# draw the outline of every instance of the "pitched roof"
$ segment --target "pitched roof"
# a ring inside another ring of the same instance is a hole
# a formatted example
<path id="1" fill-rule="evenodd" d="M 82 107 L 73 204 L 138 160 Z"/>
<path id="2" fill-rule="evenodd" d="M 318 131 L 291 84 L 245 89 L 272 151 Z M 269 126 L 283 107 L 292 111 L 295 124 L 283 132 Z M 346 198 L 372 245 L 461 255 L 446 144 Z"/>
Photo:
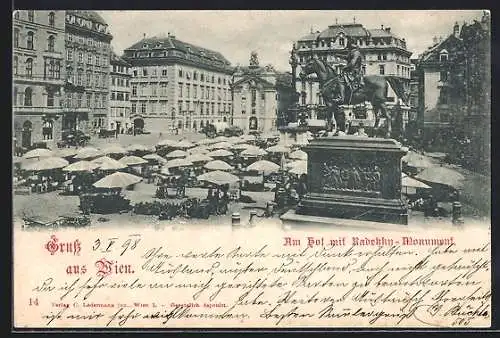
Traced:
<path id="1" fill-rule="evenodd" d="M 315 41 L 319 35 L 321 33 L 319 32 L 314 32 L 316 33 L 311 33 L 299 39 L 298 41 Z"/>
<path id="2" fill-rule="evenodd" d="M 348 36 L 353 37 L 364 37 L 369 35 L 369 31 L 360 24 L 338 24 L 334 25 L 331 25 L 326 29 L 321 32 L 319 36 L 321 38 L 333 38 L 342 33 Z"/>
<path id="3" fill-rule="evenodd" d="M 268 81 L 260 77 L 256 74 L 254 75 L 246 75 L 244 76 L 233 84 L 233 87 L 241 84 L 247 82 L 254 81 L 261 84 L 265 87 L 274 87 L 275 85 Z"/>
<path id="4" fill-rule="evenodd" d="M 107 25 L 106 21 L 95 11 L 89 10 L 68 10 L 66 14 L 70 14 L 99 23 L 103 25 Z"/>
<path id="5" fill-rule="evenodd" d="M 397 37 L 389 31 L 385 29 L 370 29 L 368 30 L 371 36 L 374 37 L 378 38 L 378 37 L 382 38 L 387 37 Z"/>
<path id="6" fill-rule="evenodd" d="M 206 59 L 214 61 L 218 61 L 230 66 L 230 63 L 221 53 L 181 41 L 172 36 L 162 37 L 156 37 L 145 38 L 137 42 L 124 50 L 138 50 L 145 49 L 143 50 L 156 49 L 171 49 L 183 51 L 183 52 L 193 54 Z"/>
<path id="7" fill-rule="evenodd" d="M 462 41 L 458 38 L 457 38 L 452 34 L 447 37 L 447 38 L 431 47 L 422 53 L 420 57 L 420 61 L 427 61 L 433 57 L 437 51 L 441 51 L 443 49 L 451 49 L 448 46 L 452 43 L 460 43 L 461 45 Z"/>
<path id="8" fill-rule="evenodd" d="M 119 65 L 129 67 L 132 66 L 122 58 L 119 56 L 114 52 L 112 52 L 110 56 L 110 64 L 113 65 Z"/>

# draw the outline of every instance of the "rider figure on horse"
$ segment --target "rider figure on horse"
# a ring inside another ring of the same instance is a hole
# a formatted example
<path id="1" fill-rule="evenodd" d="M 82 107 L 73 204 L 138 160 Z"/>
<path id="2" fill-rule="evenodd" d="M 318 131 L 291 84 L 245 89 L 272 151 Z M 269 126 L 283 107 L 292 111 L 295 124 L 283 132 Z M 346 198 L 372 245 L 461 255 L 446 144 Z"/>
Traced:
<path id="1" fill-rule="evenodd" d="M 351 39 L 348 39 L 347 48 L 348 52 L 346 60 L 347 60 L 347 65 L 343 69 L 344 80 L 346 84 L 351 90 L 351 92 L 355 92 L 364 86 L 363 79 L 362 67 L 363 57 L 355 41 Z"/>

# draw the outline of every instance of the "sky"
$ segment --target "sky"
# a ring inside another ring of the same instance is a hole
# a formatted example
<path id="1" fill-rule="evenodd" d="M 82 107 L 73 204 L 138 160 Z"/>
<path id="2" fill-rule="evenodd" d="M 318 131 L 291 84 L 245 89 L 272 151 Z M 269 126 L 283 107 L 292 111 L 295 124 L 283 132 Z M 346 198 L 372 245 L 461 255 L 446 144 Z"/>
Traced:
<path id="1" fill-rule="evenodd" d="M 354 11 L 308 10 L 297 11 L 283 10 L 259 11 L 207 11 L 175 11 L 158 10 L 154 11 L 98 11 L 108 24 L 113 37 L 112 46 L 120 56 L 124 50 L 143 38 L 144 34 L 148 37 L 172 34 L 179 40 L 222 53 L 233 65 L 248 65 L 251 51 L 257 51 L 260 65 L 273 64 L 278 71 L 290 71 L 288 61 L 293 42 L 313 31 L 321 31 L 336 23 L 359 23 L 369 29 L 384 27 L 389 27 L 396 36 L 406 39 L 408 49 L 413 52 L 412 58 L 416 58 L 431 45 L 434 36 L 445 38 L 452 33 L 454 23 L 458 22 L 460 26 L 465 22 L 469 23 L 475 20 L 481 20 L 483 10 L 424 10 L 402 11 Z"/>

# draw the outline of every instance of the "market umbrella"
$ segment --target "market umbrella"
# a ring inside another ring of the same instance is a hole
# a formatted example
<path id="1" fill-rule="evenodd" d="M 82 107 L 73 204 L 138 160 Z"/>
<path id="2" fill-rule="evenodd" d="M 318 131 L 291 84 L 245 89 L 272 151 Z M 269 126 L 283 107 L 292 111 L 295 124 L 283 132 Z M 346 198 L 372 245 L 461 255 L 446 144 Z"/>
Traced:
<path id="1" fill-rule="evenodd" d="M 267 152 L 276 153 L 286 153 L 290 152 L 290 149 L 287 147 L 283 145 L 274 145 L 276 146 L 272 146 L 266 149 Z"/>
<path id="2" fill-rule="evenodd" d="M 239 143 L 237 144 L 233 144 L 230 148 L 230 149 L 237 150 L 245 150 L 254 146 L 244 143 Z"/>
<path id="3" fill-rule="evenodd" d="M 307 161 L 302 160 L 299 160 L 291 162 L 287 164 L 286 163 L 286 167 L 291 169 L 297 166 L 307 166 Z"/>
<path id="4" fill-rule="evenodd" d="M 247 167 L 247 170 L 252 170 L 262 172 L 267 175 L 268 174 L 274 173 L 279 171 L 280 170 L 280 166 L 272 162 L 265 160 L 261 160 L 253 163 Z"/>
<path id="5" fill-rule="evenodd" d="M 204 168 L 211 170 L 216 170 L 225 171 L 234 169 L 234 167 L 233 167 L 226 162 L 219 160 L 215 160 L 209 162 L 204 165 Z"/>
<path id="6" fill-rule="evenodd" d="M 116 172 L 101 179 L 92 185 L 98 188 L 123 188 L 138 183 L 143 179 L 141 177 L 127 173 L 121 172 Z"/>
<path id="7" fill-rule="evenodd" d="M 151 151 L 151 149 L 147 146 L 139 144 L 132 144 L 127 147 L 126 150 L 130 152 L 141 151 Z"/>
<path id="8" fill-rule="evenodd" d="M 240 138 L 236 136 L 231 136 L 233 137 L 229 137 L 227 141 L 228 142 L 232 144 L 235 144 L 244 142 L 244 141 L 240 139 Z"/>
<path id="9" fill-rule="evenodd" d="M 197 147 L 189 149 L 187 152 L 192 155 L 193 154 L 206 154 L 210 151 L 208 149 L 203 146 L 197 146 Z"/>
<path id="10" fill-rule="evenodd" d="M 292 159 L 303 160 L 307 160 L 307 153 L 301 150 L 297 150 L 289 154 L 289 158 Z"/>
<path id="11" fill-rule="evenodd" d="M 298 164 L 290 169 L 289 173 L 295 174 L 298 175 L 307 174 L 307 161 L 302 161 L 302 163 Z"/>
<path id="12" fill-rule="evenodd" d="M 156 144 L 159 146 L 168 146 L 172 147 L 179 142 L 176 142 L 178 141 L 168 139 L 164 139 L 160 141 Z"/>
<path id="13" fill-rule="evenodd" d="M 201 175 L 196 178 L 200 181 L 204 181 L 218 185 L 221 185 L 234 183 L 239 181 L 240 179 L 236 176 L 227 172 L 216 170 L 217 171 L 212 171 Z"/>
<path id="14" fill-rule="evenodd" d="M 159 155 L 154 153 L 152 154 L 148 154 L 142 157 L 144 159 L 149 160 L 153 160 L 158 162 L 162 162 L 166 160 L 165 159 Z"/>
<path id="15" fill-rule="evenodd" d="M 182 158 L 187 156 L 188 155 L 187 152 L 180 150 L 175 150 L 171 152 L 165 155 L 167 156 L 164 157 L 169 158 Z"/>
<path id="16" fill-rule="evenodd" d="M 233 154 L 233 153 L 227 150 L 223 149 L 218 149 L 220 150 L 216 150 L 205 154 L 211 157 L 223 157 L 232 156 Z"/>
<path id="17" fill-rule="evenodd" d="M 106 146 L 103 150 L 102 148 L 102 153 L 106 155 L 109 154 L 124 154 L 128 151 L 120 145 L 118 144 L 113 144 Z"/>
<path id="18" fill-rule="evenodd" d="M 83 147 L 85 148 L 81 148 L 74 157 L 76 159 L 86 159 L 101 156 L 102 154 L 102 152 L 95 148 L 91 147 Z"/>
<path id="19" fill-rule="evenodd" d="M 204 139 L 203 139 L 197 142 L 197 145 L 205 145 L 212 144 L 217 142 L 219 142 L 214 140 L 216 139 L 212 139 L 206 138 Z"/>
<path id="20" fill-rule="evenodd" d="M 118 161 L 126 165 L 132 166 L 146 164 L 148 163 L 148 161 L 140 157 L 136 156 L 126 156 L 118 160 Z"/>
<path id="21" fill-rule="evenodd" d="M 56 155 L 51 150 L 43 148 L 38 148 L 29 151 L 23 155 L 23 157 L 24 159 L 44 157 L 53 157 Z"/>
<path id="22" fill-rule="evenodd" d="M 244 135 L 240 136 L 240 139 L 244 141 L 255 141 L 256 137 L 253 135 L 245 134 L 247 135 Z"/>
<path id="23" fill-rule="evenodd" d="M 249 148 L 243 151 L 242 151 L 241 155 L 247 157 L 252 157 L 263 156 L 267 154 L 267 151 L 257 147 L 253 147 L 255 148 Z"/>
<path id="24" fill-rule="evenodd" d="M 230 139 L 228 137 L 224 136 L 219 136 L 213 139 L 215 140 L 213 141 L 218 142 L 226 142 Z"/>
<path id="25" fill-rule="evenodd" d="M 23 169 L 28 170 L 37 171 L 42 170 L 46 170 L 57 169 L 62 168 L 68 165 L 70 163 L 68 161 L 62 158 L 58 157 L 46 157 L 39 160 L 40 161 L 35 161 L 28 163 L 24 166 L 23 165 Z"/>
<path id="26" fill-rule="evenodd" d="M 463 186 L 464 176 L 455 170 L 440 166 L 441 167 L 432 167 L 424 169 L 422 172 L 415 176 L 416 179 L 425 181 L 447 185 L 455 188 L 459 188 Z"/>
<path id="27" fill-rule="evenodd" d="M 187 160 L 183 158 L 176 158 L 165 163 L 164 166 L 165 168 L 184 167 L 192 166 L 193 164 L 192 162 Z"/>
<path id="28" fill-rule="evenodd" d="M 415 179 L 403 173 L 402 176 L 402 185 L 403 187 L 407 187 L 423 189 L 431 189 L 431 187 L 426 184 Z"/>
<path id="29" fill-rule="evenodd" d="M 195 146 L 196 145 L 186 140 L 183 140 L 173 145 L 173 147 L 183 149 L 191 148 Z"/>
<path id="30" fill-rule="evenodd" d="M 186 157 L 186 160 L 190 161 L 194 163 L 199 162 L 208 162 L 213 161 L 213 158 L 209 156 L 202 154 L 194 154 Z"/>
<path id="31" fill-rule="evenodd" d="M 412 151 L 409 151 L 406 155 L 402 157 L 403 162 L 405 162 L 410 166 L 418 168 L 426 168 L 435 167 L 436 165 L 426 156 L 416 153 Z"/>
<path id="32" fill-rule="evenodd" d="M 102 156 L 92 161 L 90 161 L 99 165 L 98 168 L 102 170 L 117 170 L 124 169 L 128 166 L 118 161 L 106 156 Z"/>
<path id="33" fill-rule="evenodd" d="M 72 148 L 61 148 L 63 149 L 59 149 L 55 152 L 56 156 L 65 158 L 70 157 L 71 157 L 77 154 L 77 153 L 76 149 Z"/>
<path id="34" fill-rule="evenodd" d="M 72 172 L 79 172 L 92 171 L 98 168 L 100 166 L 97 163 L 84 160 L 83 160 L 71 164 L 63 168 L 63 171 Z"/>
<path id="35" fill-rule="evenodd" d="M 213 149 L 211 150 L 222 149 L 227 149 L 231 147 L 232 145 L 232 144 L 226 141 L 224 142 L 220 142 L 207 146 L 207 149 Z"/>

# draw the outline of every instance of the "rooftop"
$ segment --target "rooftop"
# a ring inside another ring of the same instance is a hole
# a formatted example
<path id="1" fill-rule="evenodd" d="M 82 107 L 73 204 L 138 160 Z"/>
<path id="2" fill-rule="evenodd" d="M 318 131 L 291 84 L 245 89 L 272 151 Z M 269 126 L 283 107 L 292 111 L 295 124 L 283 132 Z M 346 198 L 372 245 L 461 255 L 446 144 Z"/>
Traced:
<path id="1" fill-rule="evenodd" d="M 103 25 L 107 25 L 106 21 L 95 11 L 87 10 L 68 10 L 67 9 L 66 14 L 71 14 L 75 16 L 90 20 L 99 23 Z"/>

